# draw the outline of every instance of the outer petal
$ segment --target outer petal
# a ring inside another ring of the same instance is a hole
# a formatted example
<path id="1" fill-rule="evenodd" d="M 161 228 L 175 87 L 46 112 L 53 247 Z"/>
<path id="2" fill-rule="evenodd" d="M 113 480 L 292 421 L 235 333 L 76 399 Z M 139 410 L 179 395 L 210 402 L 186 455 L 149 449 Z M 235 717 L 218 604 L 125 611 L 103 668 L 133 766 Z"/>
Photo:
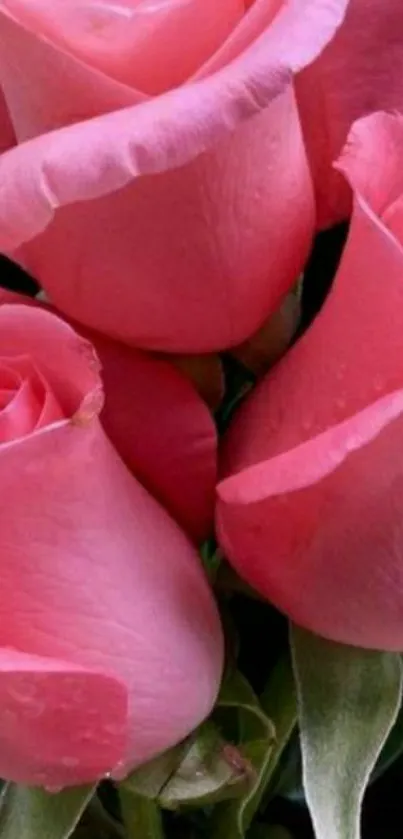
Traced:
<path id="1" fill-rule="evenodd" d="M 12 147 L 15 142 L 15 138 L 13 129 L 5 100 L 2 92 L 0 88 L 0 153 Z"/>
<path id="2" fill-rule="evenodd" d="M 162 504 L 194 540 L 199 543 L 211 534 L 213 523 L 214 497 L 217 467 L 217 442 L 215 426 L 211 414 L 189 381 L 170 363 L 103 338 L 94 333 L 92 337 L 101 361 L 106 397 L 101 419 L 106 432 L 134 475 Z"/>
<path id="3" fill-rule="evenodd" d="M 201 542 L 211 534 L 212 527 L 217 466 L 217 439 L 215 427 L 211 414 L 190 383 L 168 360 L 162 360 L 105 338 L 98 333 L 93 332 L 88 335 L 96 349 L 101 365 L 106 397 L 101 416 L 102 423 L 111 441 L 133 474 L 162 504 L 195 542 Z M 33 307 L 40 305 L 34 300 L 0 289 L 0 305 L 8 303 L 26 303 Z"/>
<path id="4" fill-rule="evenodd" d="M 318 220 L 320 226 L 327 226 L 347 216 L 350 210 L 350 194 L 342 178 L 332 168 L 332 163 L 338 156 L 344 144 L 351 125 L 357 118 L 380 109 L 403 110 L 403 92 L 401 81 L 403 66 L 402 34 L 403 30 L 403 7 L 400 0 L 388 0 L 384 3 L 377 0 L 350 0 L 345 20 L 335 38 L 318 59 L 297 78 L 297 92 L 303 126 L 314 175 L 318 205 Z"/>
<path id="5" fill-rule="evenodd" d="M 310 180 L 290 81 L 293 73 L 313 59 L 331 36 L 343 15 L 347 0 L 310 0 L 303 5 L 297 0 L 288 0 L 265 32 L 239 56 L 216 74 L 139 105 L 37 139 L 8 154 L 0 162 L 0 247 L 10 253 L 27 240 L 34 239 L 26 250 L 27 265 L 36 273 L 53 301 L 69 314 L 105 332 L 144 347 L 180 351 L 204 351 L 240 343 L 258 327 L 294 281 L 305 258 L 314 222 Z"/>
<path id="6" fill-rule="evenodd" d="M 122 682 L 129 695 L 129 737 L 122 759 L 124 767 L 134 766 L 183 738 L 210 711 L 218 688 L 222 664 L 222 638 L 217 611 L 195 551 L 174 522 L 129 473 L 104 434 L 95 416 L 81 410 L 79 415 L 0 448 L 0 491 L 3 501 L 0 511 L 1 590 L 0 594 L 1 644 L 30 654 L 54 658 L 100 671 Z M 13 310 L 24 307 L 4 306 L 0 309 L 1 336 Z M 27 313 L 43 324 L 46 320 L 59 323 L 52 315 L 28 308 Z M 63 350 L 64 331 L 70 328 L 60 323 L 58 354 Z M 87 358 L 80 353 L 76 365 L 87 366 Z"/>
<path id="7" fill-rule="evenodd" d="M 383 211 L 389 200 L 393 181 L 392 160 L 397 164 L 403 129 L 401 121 L 376 116 L 355 126 L 343 165 L 356 189 L 354 213 L 347 246 L 332 292 L 311 329 L 260 385 L 239 413 L 228 435 L 224 468 L 228 477 L 219 487 L 218 526 L 223 546 L 240 573 L 296 621 L 323 635 L 360 646 L 399 649 L 403 647 L 403 537 L 400 508 L 403 468 L 399 454 L 403 434 L 402 399 L 403 313 L 403 248 L 374 213 Z M 388 143 L 381 143 L 389 119 Z M 384 191 L 378 173 L 386 172 Z"/>
<path id="8" fill-rule="evenodd" d="M 25 784 L 56 788 L 60 786 L 82 784 L 102 777 L 113 768 L 120 759 L 127 740 L 127 692 L 125 686 L 113 677 L 53 658 L 29 654 L 13 649 L 0 647 L 0 777 Z"/>

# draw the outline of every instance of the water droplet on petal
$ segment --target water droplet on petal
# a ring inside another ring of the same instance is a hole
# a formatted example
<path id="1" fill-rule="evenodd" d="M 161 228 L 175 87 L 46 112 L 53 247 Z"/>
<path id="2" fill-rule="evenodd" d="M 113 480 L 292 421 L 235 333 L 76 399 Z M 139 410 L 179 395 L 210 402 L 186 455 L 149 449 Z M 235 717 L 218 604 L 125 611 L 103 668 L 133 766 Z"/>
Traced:
<path id="1" fill-rule="evenodd" d="M 122 780 L 126 777 L 128 773 L 128 769 L 127 765 L 125 761 L 119 761 L 114 768 L 111 774 L 114 780 L 118 781 Z"/>
<path id="2" fill-rule="evenodd" d="M 67 757 L 63 757 L 61 762 L 64 767 L 69 768 L 74 768 L 78 766 L 79 765 L 79 761 L 76 757 L 70 756 L 65 756 Z"/>
<path id="3" fill-rule="evenodd" d="M 104 726 L 104 732 L 112 736 L 118 736 L 121 732 L 121 726 L 118 724 L 111 723 Z"/>

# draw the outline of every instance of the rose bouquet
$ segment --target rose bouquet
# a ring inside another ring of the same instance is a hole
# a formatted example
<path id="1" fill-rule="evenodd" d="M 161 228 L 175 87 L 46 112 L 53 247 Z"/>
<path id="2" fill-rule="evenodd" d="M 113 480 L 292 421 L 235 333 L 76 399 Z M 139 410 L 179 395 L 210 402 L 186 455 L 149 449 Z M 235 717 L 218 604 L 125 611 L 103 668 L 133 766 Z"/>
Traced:
<path id="1" fill-rule="evenodd" d="M 383 800 L 396 804 L 403 749 L 402 673 L 403 629 L 403 134 L 403 6 L 396 0 L 19 0 L 0 0 L 0 832 L 0 839 L 366 839 L 401 835 L 402 814 L 396 834 L 378 820 Z"/>

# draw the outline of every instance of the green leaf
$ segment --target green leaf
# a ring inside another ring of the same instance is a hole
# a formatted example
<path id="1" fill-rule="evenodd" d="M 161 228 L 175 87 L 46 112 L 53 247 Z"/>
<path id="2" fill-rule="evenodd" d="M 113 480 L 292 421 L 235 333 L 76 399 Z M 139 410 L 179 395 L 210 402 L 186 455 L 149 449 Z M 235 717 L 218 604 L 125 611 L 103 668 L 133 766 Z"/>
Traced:
<path id="1" fill-rule="evenodd" d="M 161 810 L 158 804 L 150 799 L 142 796 L 120 785 L 119 790 L 119 796 L 121 807 L 122 818 L 124 825 L 127 839 L 164 839 L 164 835 Z"/>
<path id="2" fill-rule="evenodd" d="M 118 821 L 107 811 L 97 795 L 94 795 L 83 814 L 79 823 L 74 833 L 74 839 L 125 839 L 125 834 L 122 824 Z"/>
<path id="3" fill-rule="evenodd" d="M 403 751 L 403 707 L 401 707 L 395 723 L 386 742 L 376 766 L 371 777 L 371 782 L 378 778 L 399 758 Z"/>
<path id="4" fill-rule="evenodd" d="M 94 786 L 66 789 L 60 792 L 52 794 L 38 788 L 31 788 L 10 783 L 3 790 L 0 801 L 0 839 L 68 839 L 74 831 L 95 790 Z"/>
<path id="5" fill-rule="evenodd" d="M 203 566 L 211 584 L 214 584 L 222 561 L 222 555 L 214 538 L 210 538 L 201 546 L 200 553 Z"/>
<path id="6" fill-rule="evenodd" d="M 261 706 L 268 717 L 272 720 L 275 730 L 275 741 L 273 750 L 270 756 L 270 760 L 258 791 L 259 799 L 255 801 L 255 812 L 264 792 L 264 796 L 266 803 L 277 791 L 275 783 L 278 779 L 281 767 L 281 759 L 297 725 L 298 714 L 294 675 L 290 659 L 288 654 L 279 660 L 270 678 L 260 699 Z"/>
<path id="7" fill-rule="evenodd" d="M 237 795 L 240 787 L 245 781 L 245 768 L 243 759 L 236 749 L 232 749 L 226 742 L 214 724 L 207 722 L 198 729 L 196 737 L 191 742 L 178 768 L 162 789 L 159 796 L 159 801 L 162 807 L 166 809 L 175 810 L 181 807 L 203 807 L 225 799 Z"/>
<path id="8" fill-rule="evenodd" d="M 189 741 L 184 741 L 141 767 L 134 772 L 121 782 L 120 787 L 126 789 L 144 797 L 152 799 L 158 799 L 164 787 L 179 767 L 189 747 Z"/>
<path id="9" fill-rule="evenodd" d="M 209 721 L 200 726 L 198 730 L 185 741 L 136 771 L 122 782 L 120 787 L 156 802 L 164 809 L 175 810 L 185 807 L 203 807 L 236 795 L 245 781 L 245 772 L 242 772 L 243 760 L 239 753 L 228 744 L 214 723 Z M 232 759 L 235 753 L 238 759 L 236 766 Z M 242 763 L 241 769 L 238 762 Z"/>
<path id="10" fill-rule="evenodd" d="M 299 697 L 300 725 L 305 795 L 310 811 L 317 839 L 360 839 L 360 819 L 362 800 L 371 773 L 387 737 L 396 719 L 400 704 L 402 685 L 402 664 L 398 654 L 359 649 L 325 640 L 294 626 L 291 634 L 295 672 Z"/>
<path id="11" fill-rule="evenodd" d="M 211 839 L 243 839 L 245 832 L 250 825 L 262 796 L 269 770 L 270 762 L 275 749 L 275 731 L 272 721 L 263 710 L 248 682 L 239 673 L 234 672 L 224 684 L 219 700 L 220 708 L 237 708 L 240 719 L 241 742 L 239 747 L 244 758 L 250 762 L 249 779 L 242 796 L 235 800 L 222 804 L 216 808 L 212 818 Z"/>

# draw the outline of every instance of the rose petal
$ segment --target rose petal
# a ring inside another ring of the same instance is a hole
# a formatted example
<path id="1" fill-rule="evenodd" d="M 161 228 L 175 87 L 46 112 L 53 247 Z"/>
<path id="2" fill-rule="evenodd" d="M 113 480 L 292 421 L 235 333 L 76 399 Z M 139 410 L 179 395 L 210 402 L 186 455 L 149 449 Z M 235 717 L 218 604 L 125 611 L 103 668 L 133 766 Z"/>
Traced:
<path id="1" fill-rule="evenodd" d="M 89 342 L 80 337 L 64 322 L 51 315 L 46 311 L 32 306 L 12 305 L 3 305 L 0 314 L 0 357 L 31 356 L 49 384 L 63 409 L 64 416 L 70 416 L 79 410 L 83 401 L 90 399 L 99 410 L 99 393 L 101 389 L 99 377 L 99 363 L 93 348 Z M 8 292 L 2 291 L 2 301 L 8 298 Z"/>
<path id="2" fill-rule="evenodd" d="M 219 490 L 218 521 L 221 543 L 240 574 L 297 623 L 319 634 L 358 646 L 400 651 L 403 643 L 403 528 L 400 514 L 403 470 L 396 453 L 403 445 L 403 391 L 397 391 L 373 404 L 360 413 L 284 454 L 241 472 L 221 484 Z"/>
<path id="3" fill-rule="evenodd" d="M 31 654 L 11 648 L 0 647 L 0 777 L 20 783 L 54 788 L 85 783 L 100 779 L 115 766 L 124 752 L 127 735 L 127 693 L 124 685 L 111 675 L 95 672 L 70 662 Z"/>
<path id="4" fill-rule="evenodd" d="M 2 153 L 13 146 L 15 143 L 15 137 L 13 128 L 1 88 L 0 91 L 0 153 Z"/>
<path id="5" fill-rule="evenodd" d="M 213 420 L 208 410 L 184 376 L 169 363 L 95 335 L 93 335 L 101 362 L 106 397 L 101 419 L 106 432 L 133 473 L 162 504 L 198 544 L 210 535 L 213 527 L 214 497 L 216 479 L 217 439 Z"/>
<path id="6" fill-rule="evenodd" d="M 3 0 L 0 4 L 0 77 L 13 127 L 19 142 L 56 128 L 116 110 L 141 101 L 145 98 L 141 93 L 109 78 L 50 42 L 39 37 L 21 22 L 13 18 Z"/>
<path id="7" fill-rule="evenodd" d="M 91 0 L 84 2 L 58 2 L 56 7 L 47 0 L 7 0 L 6 5 L 22 24 L 38 35 L 43 36 L 82 61 L 126 85 L 132 86 L 150 94 L 158 93 L 183 83 L 223 42 L 244 13 L 243 0 L 204 0 L 143 0 L 139 2 L 129 0 L 102 2 Z"/>
<path id="8" fill-rule="evenodd" d="M 223 646 L 218 614 L 196 551 L 170 517 L 130 474 L 102 431 L 94 412 L 83 415 L 79 414 L 17 441 L 0 446 L 0 493 L 3 500 L 0 510 L 1 589 L 0 593 L 1 645 L 36 655 L 60 659 L 115 676 L 127 689 L 129 698 L 129 739 L 122 760 L 126 768 L 137 765 L 184 738 L 212 708 L 221 677 Z M 13 346 L 33 356 L 57 384 L 58 392 L 69 393 L 73 382 L 80 391 L 81 406 L 88 404 L 99 386 L 88 344 L 55 316 L 39 309 L 12 304 L 0 307 L 0 349 L 10 355 Z M 52 340 L 53 354 L 44 367 Z M 59 359 L 59 380 L 55 375 Z"/>
<path id="9" fill-rule="evenodd" d="M 94 419 L 85 426 L 60 425 L 18 443 L 0 448 L 1 497 L 8 500 L 0 509 L 0 536 L 1 576 L 0 609 L 2 616 L 1 643 L 33 654 L 55 657 L 112 674 L 127 687 L 129 698 L 129 742 L 125 756 L 127 765 L 135 766 L 179 741 L 203 719 L 213 704 L 221 677 L 222 645 L 218 615 L 194 549 L 163 510 L 128 473 Z M 24 509 L 24 524 L 22 528 L 20 511 Z"/>
<path id="10" fill-rule="evenodd" d="M 402 401 L 403 311 L 403 248 L 385 225 L 388 203 L 394 199 L 401 175 L 397 169 L 403 129 L 402 119 L 375 115 L 355 125 L 341 163 L 355 189 L 354 213 L 347 244 L 332 291 L 312 327 L 262 382 L 240 410 L 226 439 L 223 473 L 229 476 L 219 487 L 218 521 L 222 544 L 239 572 L 295 620 L 316 632 L 352 645 L 399 650 L 403 644 L 403 534 L 401 530 L 400 500 L 403 474 L 399 453 L 403 435 Z"/>
<path id="11" fill-rule="evenodd" d="M 248 14 L 244 15 L 242 19 L 214 55 L 204 63 L 194 76 L 195 79 L 201 79 L 216 72 L 242 53 L 265 29 L 269 27 L 280 9 L 284 4 L 284 0 L 254 0 L 253 4 L 245 4 L 250 6 Z"/>
<path id="12" fill-rule="evenodd" d="M 374 212 L 380 216 L 403 194 L 403 174 L 401 164 L 403 153 L 403 115 L 378 112 L 356 122 L 351 129 L 346 145 L 335 165 L 343 174 L 354 191 L 364 198 Z"/>
<path id="13" fill-rule="evenodd" d="M 297 91 L 302 121 L 315 181 L 318 209 L 318 218 L 320 227 L 329 226 L 349 214 L 351 207 L 351 195 L 344 181 L 332 168 L 333 161 L 337 158 L 344 144 L 351 125 L 356 119 L 379 109 L 394 111 L 403 109 L 403 92 L 400 80 L 403 72 L 403 56 L 401 35 L 403 27 L 403 7 L 400 0 L 388 0 L 384 3 L 377 0 L 350 0 L 345 21 L 334 39 L 319 58 L 297 78 Z"/>
<path id="14" fill-rule="evenodd" d="M 0 439 L 2 443 L 16 439 L 65 418 L 58 402 L 49 385 L 30 358 L 23 356 L 16 356 L 5 360 L 0 358 L 0 373 L 2 385 L 7 380 L 13 383 L 13 391 L 8 391 L 7 398 L 1 406 L 0 419 Z M 2 391 L 5 397 L 6 392 Z"/>
<path id="15" fill-rule="evenodd" d="M 0 442 L 5 443 L 23 437 L 37 427 L 42 408 L 34 388 L 29 380 L 25 380 L 7 406 L 0 411 Z"/>
<path id="16" fill-rule="evenodd" d="M 311 0 L 303 5 L 297 0 L 288 0 L 267 30 L 243 54 L 213 76 L 175 90 L 153 100 L 37 138 L 2 156 L 0 163 L 0 248 L 13 253 L 25 241 L 38 237 L 24 251 L 27 266 L 38 276 L 53 302 L 69 314 L 113 336 L 147 348 L 169 351 L 206 351 L 237 344 L 256 330 L 295 280 L 309 248 L 314 219 L 310 181 L 291 84 L 292 74 L 314 58 L 342 19 L 347 0 Z"/>
<path id="17" fill-rule="evenodd" d="M 148 178 L 140 178 L 133 184 L 110 194 L 106 182 L 120 177 L 119 171 L 96 156 L 101 149 L 102 126 L 93 124 L 90 167 L 105 174 L 97 187 L 108 192 L 102 199 L 76 202 L 66 168 L 75 157 L 75 150 L 66 151 L 59 174 L 67 205 L 58 210 L 46 232 L 24 247 L 24 258 L 31 271 L 42 281 L 51 299 L 61 310 L 91 326 L 133 344 L 157 350 L 198 351 L 221 348 L 238 342 L 257 328 L 268 310 L 276 306 L 287 287 L 295 281 L 310 246 L 313 218 L 311 187 L 293 95 L 290 90 L 274 101 L 268 110 L 236 131 L 231 140 L 183 168 Z M 16 150 L 28 153 L 31 162 L 9 158 L 2 182 L 5 200 L 9 188 L 13 194 L 6 226 L 34 221 L 31 215 L 36 208 L 36 220 L 48 218 L 48 202 L 54 174 L 42 178 L 37 140 Z M 16 184 L 24 165 L 27 172 L 32 164 L 43 182 L 25 178 Z M 81 145 L 81 185 L 88 176 L 84 149 Z M 292 247 L 284 247 L 285 231 L 292 231 Z M 51 136 L 59 149 L 63 131 Z M 140 108 L 131 112 L 140 129 Z M 2 224 L 0 205 L 0 244 L 6 229 Z M 277 223 L 271 227 L 267 220 L 275 214 Z M 261 170 L 266 170 L 267 178 L 262 182 Z M 238 236 L 240 227 L 249 233 Z M 116 276 L 119 280 L 118 294 L 115 288 Z M 119 143 L 126 129 L 122 126 Z M 112 141 L 116 143 L 114 124 Z"/>
<path id="18" fill-rule="evenodd" d="M 211 535 L 217 467 L 217 438 L 214 422 L 209 412 L 188 381 L 173 368 L 172 364 L 110 340 L 97 333 L 87 333 L 99 354 L 106 391 L 106 398 L 101 418 L 108 435 L 131 471 L 167 509 L 195 542 L 199 543 Z M 33 307 L 41 305 L 36 301 L 0 288 L 0 305 L 11 303 L 24 303 Z M 56 407 L 51 403 L 45 403 L 41 426 L 56 418 Z"/>

